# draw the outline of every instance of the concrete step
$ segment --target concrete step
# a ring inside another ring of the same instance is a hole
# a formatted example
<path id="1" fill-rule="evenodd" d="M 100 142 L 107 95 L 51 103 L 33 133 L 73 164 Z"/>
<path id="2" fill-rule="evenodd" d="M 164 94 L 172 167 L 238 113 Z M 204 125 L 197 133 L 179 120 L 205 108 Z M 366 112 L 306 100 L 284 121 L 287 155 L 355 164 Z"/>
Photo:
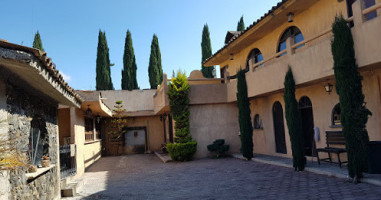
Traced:
<path id="1" fill-rule="evenodd" d="M 73 197 L 77 195 L 80 190 L 81 190 L 84 183 L 84 181 L 82 180 L 73 180 L 69 181 L 62 181 L 60 182 L 65 184 L 61 185 L 61 197 Z"/>
<path id="2" fill-rule="evenodd" d="M 71 184 L 67 184 L 65 188 L 61 188 L 61 197 L 72 197 L 76 196 L 77 192 L 77 184 L 75 183 L 69 183 Z"/>
<path id="3" fill-rule="evenodd" d="M 172 161 L 170 156 L 168 155 L 170 154 L 164 154 L 154 151 L 156 152 L 154 152 L 157 157 L 164 163 L 170 162 Z"/>

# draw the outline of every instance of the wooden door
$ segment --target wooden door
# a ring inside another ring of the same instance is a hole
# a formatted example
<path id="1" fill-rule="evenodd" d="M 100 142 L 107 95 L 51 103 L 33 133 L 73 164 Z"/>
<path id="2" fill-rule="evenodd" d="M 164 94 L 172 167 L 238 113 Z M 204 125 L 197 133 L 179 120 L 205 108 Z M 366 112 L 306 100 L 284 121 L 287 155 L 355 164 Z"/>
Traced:
<path id="1" fill-rule="evenodd" d="M 279 153 L 287 154 L 287 151 L 285 137 L 284 123 L 283 110 L 281 103 L 277 101 L 273 105 L 273 110 L 272 108 L 273 116 L 274 132 L 275 136 L 276 152 Z"/>

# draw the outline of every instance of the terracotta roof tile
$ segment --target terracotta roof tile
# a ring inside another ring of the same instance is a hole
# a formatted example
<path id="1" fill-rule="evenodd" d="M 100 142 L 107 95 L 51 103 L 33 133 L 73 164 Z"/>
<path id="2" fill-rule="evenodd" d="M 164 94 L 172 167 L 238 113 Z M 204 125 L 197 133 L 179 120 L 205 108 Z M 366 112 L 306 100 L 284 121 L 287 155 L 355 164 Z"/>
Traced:
<path id="1" fill-rule="evenodd" d="M 0 39 L 0 47 L 3 47 L 9 49 L 22 51 L 33 54 L 36 58 L 40 60 L 43 65 L 47 70 L 52 77 L 70 94 L 80 103 L 84 102 L 83 101 L 82 97 L 75 92 L 74 89 L 69 86 L 67 82 L 65 82 L 63 77 L 56 68 L 55 64 L 52 62 L 51 58 L 47 57 L 47 52 L 43 51 L 33 48 L 20 45 L 8 42 L 8 41 Z"/>
<path id="2" fill-rule="evenodd" d="M 283 0 L 279 2 L 278 1 L 277 5 L 272 7 L 272 9 L 271 9 L 261 17 L 261 18 L 254 22 L 248 27 L 243 31 L 242 31 L 238 34 L 234 35 L 225 45 L 210 57 L 204 60 L 203 63 L 203 64 L 205 63 L 222 51 L 241 36 L 260 22 L 265 18 L 271 14 L 277 9 L 281 7 L 282 5 L 288 1 L 289 0 Z"/>

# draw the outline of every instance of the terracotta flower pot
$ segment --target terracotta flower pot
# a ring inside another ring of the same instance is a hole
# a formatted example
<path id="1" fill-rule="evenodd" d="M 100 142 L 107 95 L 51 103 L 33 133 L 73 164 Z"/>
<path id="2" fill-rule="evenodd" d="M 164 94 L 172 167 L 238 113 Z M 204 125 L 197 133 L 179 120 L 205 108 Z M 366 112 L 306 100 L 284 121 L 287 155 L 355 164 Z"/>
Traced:
<path id="1" fill-rule="evenodd" d="M 33 165 L 29 165 L 28 170 L 29 173 L 33 173 L 37 171 L 37 167 Z"/>
<path id="2" fill-rule="evenodd" d="M 42 167 L 49 167 L 50 165 L 50 160 L 42 160 Z"/>

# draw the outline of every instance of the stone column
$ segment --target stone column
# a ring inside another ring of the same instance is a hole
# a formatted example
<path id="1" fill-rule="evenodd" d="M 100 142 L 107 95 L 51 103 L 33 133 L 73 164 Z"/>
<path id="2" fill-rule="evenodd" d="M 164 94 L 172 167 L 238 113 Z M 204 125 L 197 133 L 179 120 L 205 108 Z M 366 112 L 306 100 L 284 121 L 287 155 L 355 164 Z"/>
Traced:
<path id="1" fill-rule="evenodd" d="M 230 79 L 228 79 L 229 74 L 230 76 L 229 72 L 225 71 L 224 79 L 226 80 L 224 80 L 226 85 L 228 83 L 230 82 Z"/>
<path id="2" fill-rule="evenodd" d="M 352 4 L 353 16 L 354 28 L 361 26 L 365 19 L 364 15 L 362 13 L 363 7 L 364 9 L 364 4 L 363 0 L 357 0 Z"/>
<path id="3" fill-rule="evenodd" d="M 286 44 L 287 54 L 292 55 L 293 55 L 295 51 L 292 47 L 294 44 L 294 38 L 290 37 L 288 39 L 287 37 Z"/>
<path id="4" fill-rule="evenodd" d="M 381 16 L 381 9 L 377 9 L 377 16 Z M 375 4 L 378 5 L 376 4 L 381 4 L 381 0 L 375 0 Z"/>

